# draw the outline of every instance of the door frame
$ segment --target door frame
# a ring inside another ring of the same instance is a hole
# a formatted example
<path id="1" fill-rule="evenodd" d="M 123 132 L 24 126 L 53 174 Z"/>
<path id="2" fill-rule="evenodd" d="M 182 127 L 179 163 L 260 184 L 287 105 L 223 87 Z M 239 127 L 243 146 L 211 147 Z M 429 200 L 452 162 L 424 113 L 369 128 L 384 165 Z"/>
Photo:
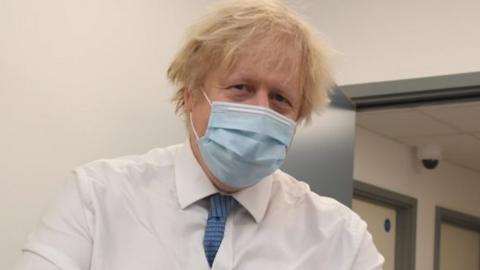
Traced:
<path id="1" fill-rule="evenodd" d="M 354 185 L 353 196 L 356 198 L 395 209 L 397 214 L 396 217 L 397 221 L 396 226 L 395 260 L 394 265 L 397 270 L 415 270 L 416 238 L 416 226 L 417 204 L 417 199 L 369 184 L 360 181 L 354 180 Z"/>
<path id="2" fill-rule="evenodd" d="M 435 225 L 434 260 L 434 270 L 439 270 L 440 254 L 441 227 L 441 223 L 446 223 L 457 226 L 467 229 L 479 232 L 480 234 L 480 217 L 477 217 L 457 211 L 446 208 L 437 205 L 435 213 Z"/>

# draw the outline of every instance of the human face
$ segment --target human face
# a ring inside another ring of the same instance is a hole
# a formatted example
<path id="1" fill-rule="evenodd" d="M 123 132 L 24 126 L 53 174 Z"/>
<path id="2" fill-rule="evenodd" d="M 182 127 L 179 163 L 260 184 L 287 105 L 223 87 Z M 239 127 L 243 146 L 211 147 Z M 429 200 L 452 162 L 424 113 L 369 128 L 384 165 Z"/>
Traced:
<path id="1" fill-rule="evenodd" d="M 282 61 L 275 60 L 265 61 L 257 61 L 259 53 L 246 53 L 240 54 L 236 64 L 230 70 L 218 69 L 214 70 L 208 74 L 205 80 L 203 90 L 211 101 L 219 101 L 246 104 L 265 107 L 277 112 L 295 121 L 298 119 L 301 106 L 302 93 L 298 65 L 293 53 L 282 58 Z M 186 101 L 185 107 L 186 111 L 190 116 L 194 127 L 199 137 L 203 136 L 207 128 L 210 112 L 210 105 L 202 94 L 192 96 L 191 91 L 186 91 L 185 101 Z M 196 143 L 196 139 L 193 134 L 189 134 L 193 153 L 208 176 L 215 186 L 221 190 L 227 192 L 233 192 L 234 190 L 221 184 L 210 172 L 204 163 Z"/>

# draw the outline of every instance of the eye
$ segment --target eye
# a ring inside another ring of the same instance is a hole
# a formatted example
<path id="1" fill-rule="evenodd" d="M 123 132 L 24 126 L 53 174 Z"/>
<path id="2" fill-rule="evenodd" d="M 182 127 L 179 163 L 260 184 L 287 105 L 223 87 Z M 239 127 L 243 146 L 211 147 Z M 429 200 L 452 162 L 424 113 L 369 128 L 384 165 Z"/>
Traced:
<path id="1" fill-rule="evenodd" d="M 228 90 L 228 96 L 236 101 L 239 101 L 248 97 L 253 93 L 253 90 L 249 85 L 245 84 L 236 84 L 229 86 L 227 90 Z"/>
<path id="2" fill-rule="evenodd" d="M 274 101 L 283 105 L 286 105 L 291 106 L 291 104 L 289 100 L 282 95 L 280 94 L 274 94 L 273 93 L 272 98 Z"/>
<path id="3" fill-rule="evenodd" d="M 248 90 L 247 86 L 244 84 L 236 84 L 238 85 L 234 85 L 230 87 L 231 89 L 239 91 L 244 91 Z"/>

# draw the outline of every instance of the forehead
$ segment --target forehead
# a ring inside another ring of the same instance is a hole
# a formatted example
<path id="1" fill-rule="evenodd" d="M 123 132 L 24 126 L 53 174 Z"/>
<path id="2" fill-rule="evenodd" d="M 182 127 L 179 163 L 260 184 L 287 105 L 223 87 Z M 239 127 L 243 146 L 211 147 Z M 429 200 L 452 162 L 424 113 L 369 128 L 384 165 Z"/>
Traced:
<path id="1" fill-rule="evenodd" d="M 244 47 L 237 52 L 230 66 L 221 68 L 220 71 L 223 78 L 227 79 L 233 77 L 248 77 L 251 79 L 259 80 L 263 83 L 268 83 L 275 87 L 282 87 L 297 91 L 302 88 L 302 76 L 300 66 L 301 61 L 300 56 L 300 52 L 293 46 L 274 44 L 264 41 Z"/>

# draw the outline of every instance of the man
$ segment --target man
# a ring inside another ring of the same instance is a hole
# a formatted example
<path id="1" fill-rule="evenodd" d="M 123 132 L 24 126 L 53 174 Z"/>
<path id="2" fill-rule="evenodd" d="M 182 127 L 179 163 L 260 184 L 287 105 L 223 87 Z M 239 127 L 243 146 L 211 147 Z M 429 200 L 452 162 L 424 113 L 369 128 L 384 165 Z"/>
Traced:
<path id="1" fill-rule="evenodd" d="M 224 1 L 192 28 L 184 45 L 179 51 L 168 70 L 168 78 L 178 87 L 174 100 L 178 112 L 184 114 L 189 136 L 185 144 L 150 151 L 145 155 L 95 161 L 79 167 L 54 206 L 46 215 L 25 246 L 23 256 L 17 269 L 210 269 L 356 269 L 360 270 L 381 269 L 383 258 L 377 251 L 363 221 L 350 210 L 334 200 L 313 194 L 307 185 L 278 170 L 284 159 L 298 124 L 310 120 L 313 111 L 323 108 L 327 101 L 327 90 L 331 83 L 326 51 L 307 24 L 281 3 L 264 0 Z"/>

